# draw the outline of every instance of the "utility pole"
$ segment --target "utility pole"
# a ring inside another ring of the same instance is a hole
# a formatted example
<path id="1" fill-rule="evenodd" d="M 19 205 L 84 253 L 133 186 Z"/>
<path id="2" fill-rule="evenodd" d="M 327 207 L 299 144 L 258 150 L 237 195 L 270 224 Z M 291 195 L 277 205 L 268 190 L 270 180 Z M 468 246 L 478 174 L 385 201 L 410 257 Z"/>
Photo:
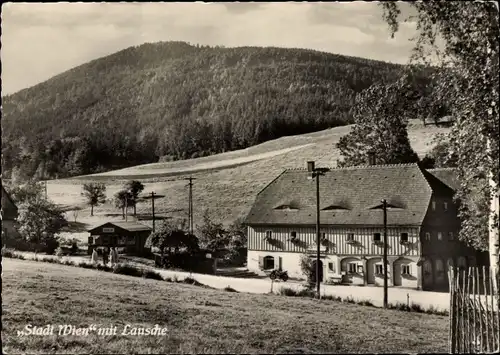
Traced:
<path id="1" fill-rule="evenodd" d="M 128 195 L 125 195 L 125 221 L 127 221 L 128 217 Z"/>
<path id="2" fill-rule="evenodd" d="M 317 246 L 316 255 L 316 289 L 318 300 L 320 297 L 320 261 L 320 246 L 321 242 L 320 237 L 320 207 L 319 176 L 324 174 L 329 169 L 325 168 L 315 168 L 315 164 L 314 161 L 307 162 L 308 170 L 311 174 L 311 178 L 316 178 L 316 242 Z"/>
<path id="3" fill-rule="evenodd" d="M 196 179 L 192 177 L 191 177 L 184 179 L 189 181 L 189 185 L 188 183 L 189 188 L 188 207 L 188 216 L 189 232 L 192 236 L 194 227 L 193 226 L 193 219 L 194 221 L 193 214 L 193 208 L 192 189 L 193 183 L 192 181 Z"/>
<path id="4" fill-rule="evenodd" d="M 153 192 L 151 192 L 152 208 L 152 231 L 155 232 L 155 214 L 154 203 L 155 193 Z"/>
<path id="5" fill-rule="evenodd" d="M 320 174 L 316 173 L 315 178 L 316 176 L 316 238 L 317 250 L 316 273 L 316 278 L 317 296 L 320 300 L 320 205 L 319 178 Z"/>
<path id="6" fill-rule="evenodd" d="M 383 209 L 383 217 L 384 237 L 383 241 L 384 245 L 383 255 L 384 271 L 384 295 L 383 304 L 384 308 L 388 308 L 388 278 L 387 280 L 388 275 L 387 264 L 388 264 L 387 255 L 387 203 L 386 199 L 382 199 Z"/>

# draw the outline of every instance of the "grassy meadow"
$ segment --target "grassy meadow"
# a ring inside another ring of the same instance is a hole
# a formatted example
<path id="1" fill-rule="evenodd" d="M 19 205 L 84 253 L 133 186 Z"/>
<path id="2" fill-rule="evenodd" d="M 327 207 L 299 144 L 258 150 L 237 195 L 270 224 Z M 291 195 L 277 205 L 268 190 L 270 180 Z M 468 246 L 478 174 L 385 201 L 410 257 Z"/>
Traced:
<path id="1" fill-rule="evenodd" d="M 3 259 L 3 323 L 2 336 L 4 353 L 440 353 L 447 352 L 448 318 L 440 316 L 381 309 L 331 301 L 268 295 L 257 295 L 222 291 L 196 286 L 144 279 L 61 265 L 13 259 Z M 92 333 L 87 336 L 68 335 L 30 336 L 18 337 L 16 333 L 28 324 L 39 326 L 52 325 L 69 325 L 84 327 L 95 324 L 101 327 L 117 326 L 117 335 L 99 335 Z M 142 336 L 120 335 L 126 324 L 135 327 L 168 327 L 165 336 Z"/>
<path id="2" fill-rule="evenodd" d="M 127 179 L 134 178 L 141 180 L 145 185 L 144 196 L 152 191 L 164 197 L 155 200 L 155 212 L 160 218 L 183 217 L 187 218 L 188 204 L 188 190 L 186 177 L 191 176 L 195 178 L 193 190 L 193 196 L 195 224 L 200 222 L 204 209 L 208 209 L 214 218 L 225 223 L 230 223 L 237 218 L 247 214 L 257 193 L 285 169 L 305 167 L 306 161 L 314 159 L 319 166 L 335 167 L 340 155 L 336 145 L 340 138 L 349 132 L 351 126 L 343 126 L 309 134 L 285 137 L 271 141 L 243 150 L 224 153 L 212 156 L 188 160 L 143 165 L 92 176 L 84 176 L 71 179 L 48 181 L 48 195 L 53 201 L 70 209 L 76 207 L 82 208 L 78 215 L 76 226 L 82 228 L 72 231 L 79 233 L 83 239 L 87 234 L 81 232 L 86 227 L 110 220 L 122 220 L 121 212 L 109 202 L 94 209 L 95 217 L 90 217 L 90 210 L 80 195 L 83 182 L 97 181 L 105 183 L 107 187 L 107 195 L 110 200 Z M 411 145 L 422 158 L 432 147 L 432 139 L 438 133 L 447 133 L 449 129 L 423 125 L 420 121 L 412 120 L 408 126 Z M 138 203 L 137 210 L 140 219 L 150 225 L 151 205 L 150 199 Z M 67 218 L 73 219 L 71 211 Z"/>

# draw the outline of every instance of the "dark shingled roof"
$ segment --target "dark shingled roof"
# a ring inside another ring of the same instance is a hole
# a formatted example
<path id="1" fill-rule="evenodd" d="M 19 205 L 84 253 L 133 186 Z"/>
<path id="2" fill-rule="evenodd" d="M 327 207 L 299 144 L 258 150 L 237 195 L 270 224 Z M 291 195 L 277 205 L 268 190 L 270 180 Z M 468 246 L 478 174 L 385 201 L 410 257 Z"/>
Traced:
<path id="1" fill-rule="evenodd" d="M 441 195 L 454 193 L 452 189 L 435 176 L 423 170 L 416 164 L 400 164 L 398 165 L 379 165 L 332 169 L 320 178 L 320 204 L 322 225 L 380 225 L 382 220 L 381 200 L 385 198 L 391 207 L 388 211 L 388 225 L 420 225 L 425 217 L 433 192 Z M 257 195 L 256 200 L 246 219 L 246 223 L 250 225 L 279 224 L 315 225 L 316 207 L 316 181 L 309 178 L 310 174 L 304 168 L 295 170 L 286 170 L 267 186 Z M 290 204 L 294 204 L 295 210 L 276 209 Z"/>
<path id="2" fill-rule="evenodd" d="M 447 185 L 454 190 L 456 190 L 457 189 L 459 185 L 459 181 L 458 181 L 456 168 L 438 168 L 434 169 L 430 169 L 427 171 Z"/>
<path id="3" fill-rule="evenodd" d="M 153 230 L 150 227 L 140 223 L 132 221 L 116 221 L 118 222 L 113 221 L 111 222 L 107 222 L 91 228 L 92 229 L 88 229 L 89 232 L 94 230 L 105 225 L 113 225 L 122 229 L 129 231 L 149 231 Z"/>

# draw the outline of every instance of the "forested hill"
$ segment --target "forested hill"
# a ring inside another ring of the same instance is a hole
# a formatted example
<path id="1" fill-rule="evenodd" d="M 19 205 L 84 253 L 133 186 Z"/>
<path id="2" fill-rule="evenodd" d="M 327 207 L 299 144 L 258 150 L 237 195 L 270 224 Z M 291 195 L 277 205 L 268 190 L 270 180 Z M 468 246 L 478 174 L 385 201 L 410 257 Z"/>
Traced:
<path id="1" fill-rule="evenodd" d="M 382 62 L 301 49 L 241 47 L 231 48 L 195 46 L 182 42 L 162 42 L 132 47 L 85 64 L 56 76 L 47 81 L 3 98 L 2 136 L 3 174 L 8 176 L 12 172 L 18 176 L 44 175 L 48 177 L 84 174 L 155 161 L 162 156 L 171 159 L 187 158 L 243 148 L 286 135 L 306 133 L 352 122 L 351 113 L 356 94 L 376 82 L 393 82 L 400 73 L 400 66 Z"/>

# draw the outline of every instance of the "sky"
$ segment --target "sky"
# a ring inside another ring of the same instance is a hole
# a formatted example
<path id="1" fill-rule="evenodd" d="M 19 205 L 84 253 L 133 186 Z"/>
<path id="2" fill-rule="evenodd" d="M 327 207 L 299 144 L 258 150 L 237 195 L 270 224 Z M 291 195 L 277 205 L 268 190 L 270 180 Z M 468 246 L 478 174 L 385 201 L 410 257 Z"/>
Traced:
<path id="1" fill-rule="evenodd" d="M 222 45 L 227 47 L 250 46 L 265 46 L 303 48 L 404 64 L 408 62 L 412 44 L 409 40 L 415 33 L 414 22 L 403 23 L 395 38 L 391 40 L 388 26 L 382 19 L 382 12 L 375 2 L 354 2 L 328 3 L 295 2 L 281 3 L 57 3 L 3 3 L 2 8 L 1 62 L 2 66 L 2 95 L 9 94 L 34 85 L 81 64 L 113 53 L 125 48 L 147 42 L 170 41 L 185 41 L 192 44 L 211 45 Z"/>

